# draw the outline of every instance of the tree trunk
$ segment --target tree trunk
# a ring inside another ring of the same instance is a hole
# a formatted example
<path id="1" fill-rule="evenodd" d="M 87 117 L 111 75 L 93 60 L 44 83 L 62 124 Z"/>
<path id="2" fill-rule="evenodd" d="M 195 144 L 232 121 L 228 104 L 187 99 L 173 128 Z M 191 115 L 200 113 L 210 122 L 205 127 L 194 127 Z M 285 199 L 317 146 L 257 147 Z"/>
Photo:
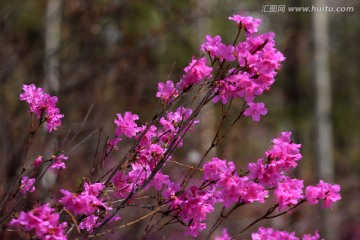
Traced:
<path id="1" fill-rule="evenodd" d="M 202 110 L 200 114 L 200 146 L 202 152 L 206 152 L 209 148 L 216 133 L 216 123 L 215 106 L 212 104 L 207 104 Z M 215 2 L 214 0 L 197 0 L 196 2 L 197 8 L 196 6 L 197 24 L 197 37 L 200 43 L 204 42 L 206 35 L 210 33 L 211 25 L 211 21 L 210 19 L 212 8 Z M 216 156 L 216 148 L 213 148 L 211 152 L 208 154 L 208 158 Z M 199 48 L 199 44 L 196 46 Z"/>
<path id="2" fill-rule="evenodd" d="M 59 77 L 60 73 L 59 60 L 60 43 L 61 37 L 61 10 L 62 0 L 48 0 L 46 8 L 45 25 L 45 62 L 44 66 L 45 70 L 44 87 L 45 91 L 53 95 L 57 95 L 59 91 L 60 83 Z M 46 158 L 51 156 L 54 152 L 54 148 L 57 144 L 57 137 L 53 134 L 49 135 L 45 134 L 45 144 L 42 146 L 45 146 L 45 151 L 44 151 Z M 43 187 L 46 189 L 50 189 L 56 181 L 56 175 L 49 170 L 44 177 L 41 182 Z"/>
<path id="3" fill-rule="evenodd" d="M 45 89 L 52 94 L 57 94 L 59 90 L 59 71 L 60 73 L 59 64 L 59 53 L 60 45 L 61 15 L 61 0 L 48 0 L 46 9 L 45 36 Z"/>
<path id="4" fill-rule="evenodd" d="M 316 154 L 318 165 L 318 174 L 320 179 L 329 182 L 334 182 L 334 171 L 333 148 L 333 142 L 331 114 L 332 99 L 331 96 L 331 83 L 329 63 L 329 42 L 328 19 L 328 13 L 324 12 L 314 12 L 313 17 L 314 54 L 314 73 L 316 93 L 316 107 L 315 111 L 316 125 Z M 324 239 L 333 240 L 338 239 L 338 231 L 335 214 L 328 211 L 323 211 L 320 222 L 324 225 L 322 226 Z M 323 1 L 319 0 L 314 0 L 314 6 L 323 6 Z"/>

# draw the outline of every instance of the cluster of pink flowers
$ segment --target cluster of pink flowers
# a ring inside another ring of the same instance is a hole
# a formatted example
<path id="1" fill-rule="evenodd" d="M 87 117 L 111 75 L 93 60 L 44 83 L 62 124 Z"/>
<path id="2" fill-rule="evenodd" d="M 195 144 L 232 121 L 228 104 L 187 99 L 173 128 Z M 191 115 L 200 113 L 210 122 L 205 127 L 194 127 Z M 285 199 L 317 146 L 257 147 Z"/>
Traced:
<path id="1" fill-rule="evenodd" d="M 296 144 L 291 141 L 291 132 L 281 132 L 279 136 L 272 141 L 274 145 L 267 151 L 265 153 L 264 157 L 260 159 L 255 163 L 250 163 L 248 166 L 250 173 L 249 177 L 252 179 L 256 179 L 257 181 L 265 186 L 272 187 L 276 186 L 279 181 L 286 171 L 297 166 L 297 162 L 302 158 L 300 151 L 301 144 Z"/>
<path id="2" fill-rule="evenodd" d="M 224 77 L 218 80 L 215 89 L 216 95 L 213 100 L 215 102 L 221 101 L 225 105 L 230 99 L 239 97 L 245 99 L 248 104 L 250 109 L 243 114 L 246 116 L 252 116 L 254 121 L 259 121 L 261 115 L 267 115 L 267 110 L 263 103 L 253 103 L 255 96 L 261 95 L 265 90 L 269 90 L 274 81 L 278 69 L 280 69 L 280 63 L 285 60 L 284 56 L 275 48 L 274 33 L 271 32 L 260 35 L 255 35 L 262 20 L 246 16 L 235 15 L 229 18 L 238 23 L 239 28 L 245 30 L 247 37 L 245 41 L 239 43 L 235 46 L 223 44 L 219 35 L 213 38 L 207 35 L 205 43 L 201 45 L 201 50 L 208 52 L 212 58 L 222 61 L 233 62 L 237 57 L 238 63 L 236 68 L 230 69 Z"/>
<path id="3" fill-rule="evenodd" d="M 136 151 L 136 155 L 134 163 L 131 163 L 131 169 L 128 173 L 124 174 L 120 170 L 113 179 L 117 197 L 126 197 L 142 185 L 161 160 L 163 160 L 165 154 L 170 144 L 173 140 L 176 147 L 181 147 L 183 143 L 179 135 L 184 133 L 185 130 L 181 130 L 185 126 L 189 126 L 189 131 L 196 124 L 198 123 L 198 119 L 188 124 L 184 124 L 188 120 L 192 113 L 192 109 L 180 107 L 175 112 L 169 112 L 159 120 L 160 127 L 156 127 L 155 125 L 138 127 L 135 121 L 138 117 L 134 114 L 127 112 L 121 122 L 117 121 L 117 127 L 115 134 L 118 142 L 120 138 L 116 136 L 120 136 L 125 130 L 120 129 L 126 129 L 129 134 L 125 135 L 139 140 L 139 144 L 135 150 Z M 147 188 L 154 185 L 157 188 L 161 188 L 157 182 L 161 176 L 163 178 L 168 178 L 168 175 L 163 175 L 159 171 L 148 187 Z M 169 155 L 167 159 L 168 161 L 171 157 Z M 117 114 L 120 120 L 121 115 Z"/>
<path id="4" fill-rule="evenodd" d="M 250 172 L 249 176 L 239 176 L 236 171 L 234 163 L 215 158 L 203 166 L 203 176 L 200 186 L 191 186 L 183 190 L 178 183 L 172 182 L 169 176 L 158 171 L 146 188 L 152 186 L 161 193 L 173 214 L 183 221 L 188 227 L 186 233 L 195 237 L 207 227 L 205 221 L 208 214 L 214 211 L 214 204 L 221 202 L 226 208 L 234 204 L 248 204 L 254 202 L 264 203 L 271 193 L 266 188 L 273 188 L 276 201 L 280 210 L 285 207 L 290 207 L 305 199 L 302 180 L 292 179 L 286 176 L 287 171 L 297 166 L 297 162 L 301 159 L 300 149 L 301 145 L 291 142 L 291 132 L 284 132 L 273 140 L 274 144 L 257 163 L 250 163 L 248 167 Z M 235 46 L 222 43 L 220 36 L 206 36 L 206 41 L 201 45 L 201 49 L 209 54 L 213 65 L 217 59 L 221 64 L 237 61 L 237 66 L 231 69 L 223 76 L 214 80 L 214 85 L 210 86 L 214 92 L 213 102 L 221 101 L 224 105 L 232 98 L 242 98 L 248 103 L 248 107 L 244 112 L 244 116 L 251 116 L 254 121 L 259 121 L 261 115 L 267 115 L 267 110 L 263 102 L 254 102 L 255 97 L 270 89 L 281 63 L 285 59 L 281 53 L 275 49 L 274 33 L 255 35 L 261 22 L 260 19 L 235 15 L 229 18 L 238 23 L 238 27 L 245 30 L 247 38 Z M 137 139 L 142 136 L 129 172 L 119 172 L 113 179 L 116 196 L 125 198 L 142 186 L 168 150 L 168 146 L 175 138 L 177 146 L 181 146 L 182 142 L 179 133 L 179 126 L 183 125 L 192 113 L 190 109 L 179 108 L 176 112 L 169 112 L 159 120 L 161 127 L 151 126 L 138 127 L 136 123 L 138 116 L 128 112 L 123 117 L 118 113 L 119 120 L 115 120 L 117 137 L 113 142 L 119 142 L 122 135 Z M 165 105 L 171 103 L 180 93 L 188 90 L 196 84 L 205 83 L 213 77 L 213 67 L 205 65 L 207 60 L 203 57 L 199 59 L 193 59 L 189 65 L 184 70 L 184 74 L 176 85 L 170 79 L 165 83 L 159 83 L 157 95 Z M 315 189 L 308 188 L 310 196 L 317 196 L 320 200 L 323 195 Z M 332 196 L 325 199 L 336 199 Z"/>
<path id="5" fill-rule="evenodd" d="M 162 195 L 173 215 L 181 219 L 188 227 L 185 233 L 197 238 L 199 233 L 206 229 L 207 226 L 205 222 L 208 215 L 214 211 L 216 203 L 222 202 L 226 208 L 235 203 L 248 204 L 254 202 L 259 202 L 263 203 L 269 192 L 261 185 L 253 181 L 251 181 L 246 177 L 239 177 L 236 173 L 235 167 L 233 162 L 228 162 L 214 157 L 210 162 L 204 164 L 203 173 L 203 177 L 199 186 L 194 185 L 185 189 L 181 189 L 180 184 L 171 181 L 167 175 L 159 173 L 153 179 L 152 184 L 157 190 L 161 190 Z M 182 190 L 182 193 L 178 193 Z"/>
<path id="6" fill-rule="evenodd" d="M 318 184 L 315 186 L 310 186 L 306 187 L 306 197 L 307 201 L 311 204 L 317 204 L 319 199 L 323 200 L 323 207 L 327 208 L 331 208 L 334 202 L 340 201 L 341 197 L 339 193 L 340 191 L 340 186 L 336 184 L 332 184 L 326 183 L 321 180 L 320 180 Z"/>
<path id="7" fill-rule="evenodd" d="M 80 215 L 86 215 L 86 217 L 79 225 L 80 229 L 85 229 L 90 233 L 95 226 L 96 228 L 98 218 L 99 218 L 97 214 L 102 211 L 111 210 L 112 208 L 108 206 L 104 203 L 103 199 L 99 199 L 98 196 L 105 187 L 102 183 L 98 183 L 90 184 L 86 182 L 84 184 L 84 191 L 79 194 L 73 193 L 67 190 L 61 189 L 61 192 L 64 196 L 58 202 L 63 205 L 67 210 L 72 211 L 75 215 L 79 214 Z"/>
<path id="8" fill-rule="evenodd" d="M 240 177 L 236 172 L 235 166 L 233 162 L 228 162 L 214 157 L 211 161 L 204 164 L 204 174 L 202 180 L 204 184 L 209 183 L 213 183 L 216 190 L 214 196 L 219 202 L 223 202 L 225 207 L 229 207 L 234 203 L 248 203 L 257 202 L 264 203 L 265 199 L 268 195 L 268 191 L 261 185 L 255 182 L 250 180 L 247 176 Z"/>
<path id="9" fill-rule="evenodd" d="M 196 238 L 200 232 L 206 229 L 206 223 L 204 222 L 207 218 L 208 214 L 214 211 L 214 205 L 215 203 L 212 197 L 212 192 L 204 191 L 199 189 L 195 186 L 192 186 L 181 194 L 180 196 L 173 195 L 169 202 L 170 208 L 174 214 L 180 217 L 185 224 L 189 225 L 185 233 L 190 235 Z"/>
<path id="10" fill-rule="evenodd" d="M 280 239 L 285 240 L 299 240 L 299 238 L 295 236 L 295 232 L 290 233 L 285 231 L 281 231 L 275 230 L 271 228 L 266 228 L 260 227 L 257 232 L 252 234 L 252 240 L 265 240 L 263 239 L 272 240 L 276 240 Z M 309 234 L 305 234 L 302 238 L 302 240 L 316 240 L 320 239 L 320 236 L 317 231 L 316 231 L 314 235 Z"/>
<path id="11" fill-rule="evenodd" d="M 226 45 L 221 42 L 221 38 L 218 34 L 213 38 L 209 35 L 206 36 L 206 41 L 200 46 L 201 50 L 209 53 L 212 58 L 218 59 L 221 61 L 225 60 L 226 61 L 232 62 L 236 59 L 234 55 L 234 46 L 230 45 Z"/>
<path id="12" fill-rule="evenodd" d="M 315 186 L 307 186 L 304 192 L 304 181 L 288 176 L 289 171 L 295 168 L 302 157 L 300 150 L 301 144 L 294 143 L 291 139 L 291 132 L 282 132 L 272 141 L 272 145 L 265 153 L 263 157 L 248 165 L 248 172 L 242 175 L 236 169 L 234 162 L 220 159 L 216 157 L 203 164 L 202 169 L 192 168 L 202 173 L 201 180 L 188 182 L 185 177 L 181 184 L 162 171 L 162 167 L 171 159 L 171 153 L 177 148 L 183 146 L 183 138 L 199 121 L 195 118 L 201 106 L 193 113 L 192 108 L 174 107 L 179 95 L 191 90 L 193 86 L 202 84 L 209 88 L 206 101 L 227 103 L 234 98 L 241 98 L 248 105 L 243 114 L 257 121 L 268 112 L 263 102 L 254 102 L 255 98 L 271 88 L 284 56 L 275 48 L 274 33 L 257 34 L 261 20 L 247 16 L 235 15 L 228 18 L 236 22 L 240 32 L 244 29 L 247 39 L 241 43 L 227 44 L 223 43 L 221 37 L 207 35 L 200 49 L 208 53 L 212 65 L 208 67 L 206 57 L 193 58 L 189 65 L 184 68 L 184 73 L 177 84 L 170 80 L 158 84 L 157 96 L 165 106 L 163 112 L 155 117 L 152 122 L 142 126 L 138 125 L 139 116 L 130 112 L 118 114 L 114 122 L 116 126 L 113 139 L 108 143 L 107 154 L 118 147 L 118 143 L 125 138 L 132 139 L 136 143 L 126 157 L 126 164 L 120 168 L 114 168 L 107 182 L 112 181 L 111 191 L 104 197 L 103 193 L 106 187 L 103 183 L 84 183 L 84 190 L 76 192 L 60 189 L 62 197 L 57 201 L 69 215 L 77 215 L 80 223 L 79 227 L 89 233 L 111 220 L 108 213 L 120 198 L 124 206 L 133 200 L 137 192 L 153 188 L 158 191 L 158 203 L 167 207 L 167 214 L 187 226 L 185 233 L 196 238 L 205 229 L 207 217 L 215 210 L 215 204 L 220 204 L 227 208 L 254 203 L 265 203 L 272 193 L 276 202 L 274 209 L 290 211 L 301 203 L 317 204 L 322 199 L 324 207 L 329 208 L 340 199 L 340 186 L 321 181 Z M 20 212 L 19 216 L 11 220 L 9 225 L 25 231 L 32 231 L 39 239 L 67 239 L 63 231 L 67 223 L 59 223 L 59 214 L 47 203 L 27 212 Z M 62 115 L 56 106 L 57 98 L 49 96 L 43 90 L 32 85 L 23 85 L 24 93 L 20 94 L 20 99 L 28 102 L 31 110 L 41 122 L 46 121 L 49 133 L 61 125 Z M 252 240 L 267 239 L 281 239 L 298 240 L 295 234 L 261 227 L 252 236 Z M 49 169 L 56 173 L 61 169 L 66 169 L 65 161 L 69 158 L 63 154 L 52 156 Z M 20 190 L 23 195 L 35 191 L 35 179 L 25 176 L 21 179 Z M 302 240 L 316 240 L 321 238 L 316 231 L 314 235 L 304 235 Z M 225 228 L 217 240 L 227 240 L 232 239 Z M 44 162 L 40 155 L 33 164 L 35 168 Z"/>
<path id="13" fill-rule="evenodd" d="M 20 100 L 28 102 L 30 108 L 30 112 L 32 112 L 36 114 L 37 119 L 43 120 L 44 116 L 47 123 L 46 128 L 50 132 L 57 129 L 61 124 L 61 119 L 65 116 L 62 114 L 60 114 L 60 110 L 55 106 L 58 100 L 56 96 L 51 96 L 45 93 L 42 88 L 36 88 L 35 84 L 25 85 L 24 83 L 23 87 L 24 93 L 20 94 Z"/>
<path id="14" fill-rule="evenodd" d="M 213 68 L 209 66 L 206 66 L 207 62 L 206 58 L 202 57 L 198 59 L 193 58 L 189 65 L 184 68 L 184 73 L 180 80 L 177 84 L 174 84 L 173 81 L 169 80 L 165 83 L 162 82 L 158 83 L 158 92 L 156 93 L 156 97 L 160 98 L 164 104 L 168 104 L 172 102 L 179 94 L 180 91 L 184 92 L 188 90 L 193 86 L 200 83 L 212 78 L 212 74 Z"/>
<path id="15" fill-rule="evenodd" d="M 303 197 L 303 180 L 296 179 L 292 179 L 288 177 L 283 177 L 281 181 L 277 185 L 275 192 L 276 199 L 279 205 L 279 210 L 286 206 L 292 206 L 297 204 Z"/>
<path id="16" fill-rule="evenodd" d="M 156 176 L 153 180 L 161 183 L 157 185 L 157 190 L 162 190 L 162 195 L 172 211 L 174 215 L 178 216 L 188 227 L 186 233 L 196 238 L 200 232 L 207 228 L 205 221 L 208 214 L 214 211 L 214 204 L 221 202 L 227 208 L 235 204 L 249 204 L 255 202 L 264 203 L 269 196 L 270 192 L 267 187 L 273 188 L 275 200 L 280 210 L 286 207 L 291 207 L 297 204 L 301 201 L 307 201 L 313 204 L 317 203 L 319 199 L 324 199 L 324 207 L 329 207 L 335 202 L 341 199 L 339 192 L 341 188 L 337 185 L 321 182 L 315 187 L 309 186 L 306 189 L 306 195 L 303 194 L 304 185 L 302 180 L 286 176 L 286 171 L 297 166 L 297 162 L 302 158 L 299 149 L 301 145 L 292 142 L 290 138 L 291 132 L 282 132 L 278 137 L 273 140 L 274 145 L 265 153 L 265 157 L 256 163 L 249 163 L 250 177 L 238 175 L 235 166 L 233 162 L 214 158 L 203 165 L 203 176 L 199 186 L 192 186 L 185 189 L 181 189 L 180 185 L 171 181 L 167 175 L 159 174 L 159 181 Z M 283 236 L 285 233 L 274 232 Z M 182 195 L 177 193 L 182 190 Z M 261 162 L 266 159 L 266 163 Z"/>
<path id="17" fill-rule="evenodd" d="M 201 50 L 208 53 L 212 61 L 219 60 L 223 65 L 225 62 L 232 63 L 237 59 L 237 63 L 235 67 L 227 71 L 227 73 L 220 76 L 215 74 L 218 78 L 213 80 L 214 84 L 212 87 L 214 92 L 213 103 L 221 101 L 225 105 L 231 98 L 243 98 L 248 104 L 248 109 L 244 112 L 244 116 L 251 116 L 254 121 L 259 121 L 261 115 L 267 115 L 267 110 L 263 102 L 257 103 L 254 102 L 255 96 L 261 95 L 264 91 L 269 90 L 275 79 L 277 72 L 280 68 L 280 63 L 285 60 L 283 54 L 276 49 L 274 40 L 275 34 L 271 32 L 260 35 L 255 35 L 262 20 L 247 16 L 235 15 L 228 19 L 237 22 L 240 29 L 244 29 L 247 37 L 245 41 L 241 42 L 236 45 L 228 45 L 223 43 L 219 34 L 214 37 L 207 35 L 205 41 L 201 46 Z M 196 84 L 202 83 L 212 78 L 213 66 L 206 66 L 206 58 L 202 57 L 198 59 L 193 59 L 189 65 L 184 70 L 184 74 L 176 85 L 170 80 L 165 83 L 159 83 L 156 96 L 161 99 L 164 104 L 170 103 L 178 96 L 181 91 L 186 91 Z"/>
<path id="18" fill-rule="evenodd" d="M 198 59 L 193 58 L 191 62 L 188 66 L 184 68 L 184 73 L 179 82 L 175 85 L 173 81 L 169 80 L 165 83 L 162 82 L 158 83 L 158 92 L 156 93 L 156 97 L 160 98 L 164 104 L 168 104 L 172 102 L 174 98 L 178 96 L 179 92 L 178 88 L 179 89 L 184 92 L 191 88 L 192 86 L 200 83 L 208 79 L 211 79 L 212 75 L 213 68 L 206 65 L 207 61 L 206 58 L 203 57 Z"/>
<path id="19" fill-rule="evenodd" d="M 117 127 L 115 133 L 117 142 L 122 140 L 118 137 L 124 135 L 128 137 L 136 139 L 139 143 L 135 150 L 136 154 L 134 161 L 130 165 L 130 170 L 126 173 L 119 171 L 112 180 L 115 187 L 114 196 L 122 198 L 127 198 L 131 193 L 135 193 L 137 189 L 143 186 L 146 180 L 161 161 L 172 159 L 170 155 L 165 156 L 170 146 L 175 147 L 181 147 L 183 144 L 181 136 L 193 128 L 193 126 L 200 121 L 194 120 L 187 122 L 192 114 L 192 110 L 189 108 L 180 107 L 174 111 L 170 111 L 164 116 L 159 119 L 159 127 L 153 125 L 140 127 L 134 122 L 138 119 L 137 115 L 127 112 L 123 117 L 118 113 L 119 120 L 114 120 Z M 146 189 L 153 187 L 157 190 L 161 191 L 173 212 L 183 219 L 183 221 L 189 223 L 188 233 L 194 236 L 200 231 L 205 229 L 206 225 L 201 221 L 205 221 L 208 213 L 212 211 L 214 202 L 210 200 L 212 194 L 201 191 L 195 186 L 188 191 L 186 191 L 174 201 L 176 192 L 180 191 L 180 185 L 171 181 L 169 176 L 158 171 L 151 181 L 145 188 Z M 178 91 L 168 90 L 173 88 L 173 84 L 168 82 L 166 86 L 168 89 L 164 90 L 163 86 L 159 87 L 158 97 L 162 98 L 164 102 L 171 101 Z"/>
<path id="20" fill-rule="evenodd" d="M 296 237 L 294 232 L 288 233 L 290 232 L 275 230 L 271 228 L 266 228 L 260 227 L 257 232 L 253 233 L 252 232 L 251 239 L 254 240 L 301 240 L 297 237 Z M 303 235 L 302 240 L 319 240 L 320 238 L 320 234 L 319 236 L 318 231 L 315 231 L 314 235 L 310 234 L 307 234 Z M 226 229 L 223 229 L 222 233 L 220 236 L 216 236 L 214 240 L 230 240 L 232 239 L 228 233 Z"/>
<path id="21" fill-rule="evenodd" d="M 214 205 L 216 202 L 214 198 L 213 191 L 202 190 L 196 186 L 192 186 L 182 191 L 180 184 L 171 181 L 168 175 L 165 175 L 160 172 L 158 172 L 155 176 L 151 183 L 151 184 L 156 190 L 161 191 L 161 195 L 164 197 L 164 201 L 169 207 L 172 216 L 179 218 L 182 222 L 188 226 L 185 233 L 194 237 L 197 237 L 200 232 L 206 229 L 206 225 L 205 221 L 207 218 L 208 214 L 214 211 Z"/>
<path id="22" fill-rule="evenodd" d="M 59 219 L 60 217 L 56 210 L 50 207 L 51 206 L 47 203 L 40 206 L 36 207 L 32 210 L 28 212 L 20 212 L 19 217 L 15 218 L 10 221 L 9 226 L 16 227 L 17 229 L 21 229 L 27 231 L 33 231 L 38 238 L 42 240 L 48 240 L 53 239 L 62 240 L 66 240 L 67 238 L 63 231 L 67 225 L 66 221 L 59 224 Z"/>
<path id="23" fill-rule="evenodd" d="M 287 171 L 297 166 L 298 162 L 302 157 L 300 151 L 301 144 L 293 143 L 290 138 L 291 136 L 291 132 L 281 132 L 277 138 L 273 139 L 273 145 L 269 150 L 265 152 L 265 156 L 257 161 L 257 163 L 249 163 L 248 168 L 250 173 L 249 178 L 261 184 L 266 187 L 270 187 L 275 188 L 275 197 L 280 210 L 285 207 L 290 207 L 295 205 L 302 200 L 306 200 L 311 204 L 317 204 L 319 199 L 323 199 L 324 203 L 323 206 L 328 208 L 332 206 L 333 203 L 341 199 L 339 185 L 326 183 L 322 181 L 316 186 L 307 186 L 305 196 L 303 193 L 304 187 L 303 180 L 292 178 L 286 176 Z"/>
<path id="24" fill-rule="evenodd" d="M 35 190 L 35 185 L 34 187 L 35 179 L 36 178 L 29 178 L 26 176 L 24 176 L 21 180 L 20 190 L 23 196 L 24 196 L 29 192 L 34 192 Z"/>
<path id="25" fill-rule="evenodd" d="M 207 60 L 205 60 L 207 59 L 203 57 L 199 59 L 193 59 L 189 65 L 185 68 L 184 69 L 184 74 L 181 78 L 177 85 L 177 87 L 181 89 L 183 91 L 185 91 L 190 88 L 195 84 L 197 84 L 207 79 L 209 79 L 213 76 L 211 74 L 213 70 L 213 68 L 206 65 Z"/>

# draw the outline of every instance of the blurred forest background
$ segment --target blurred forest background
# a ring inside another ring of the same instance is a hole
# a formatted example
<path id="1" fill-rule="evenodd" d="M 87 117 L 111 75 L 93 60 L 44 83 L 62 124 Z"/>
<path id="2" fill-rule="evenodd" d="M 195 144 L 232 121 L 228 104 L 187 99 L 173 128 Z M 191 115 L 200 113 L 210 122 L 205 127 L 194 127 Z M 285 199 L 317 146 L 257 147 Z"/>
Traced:
<path id="1" fill-rule="evenodd" d="M 274 137 L 281 131 L 293 131 L 295 142 L 302 143 L 303 159 L 295 176 L 306 179 L 305 184 L 316 184 L 321 175 L 318 150 L 319 146 L 317 130 L 321 128 L 317 113 L 316 64 L 314 58 L 318 45 L 315 40 L 316 30 L 313 13 L 261 12 L 263 5 L 310 6 L 315 2 L 288 0 L 279 1 L 219 0 L 48 0 L 0 0 L 0 196 L 4 195 L 20 168 L 30 121 L 26 103 L 19 101 L 22 85 L 31 83 L 44 87 L 59 98 L 59 108 L 65 116 L 60 130 L 51 134 L 38 134 L 34 140 L 28 159 L 32 161 L 39 155 L 50 156 L 58 146 L 69 156 L 68 167 L 56 180 L 59 184 L 71 189 L 87 175 L 91 166 L 99 137 L 103 141 L 114 129 L 113 120 L 118 112 L 132 111 L 140 116 L 140 123 L 144 123 L 153 116 L 158 103 L 155 97 L 158 82 L 170 79 L 177 81 L 192 57 L 200 54 L 199 46 L 204 40 L 206 34 L 222 36 L 224 42 L 232 42 L 236 34 L 236 26 L 226 18 L 236 13 L 245 12 L 264 21 L 259 32 L 275 31 L 277 47 L 287 58 L 270 92 L 261 97 L 269 109 L 269 114 L 258 123 L 245 119 L 235 126 L 230 135 L 216 150 L 216 155 L 220 158 L 234 161 L 238 167 L 246 168 L 248 161 L 255 161 L 262 156 Z M 330 101 L 327 123 L 330 128 L 328 155 L 330 173 L 325 178 L 342 186 L 342 201 L 332 210 L 325 210 L 332 216 L 320 214 L 319 207 L 305 206 L 288 216 L 260 223 L 289 231 L 312 232 L 318 227 L 322 235 L 329 234 L 329 239 L 360 239 L 360 82 L 359 78 L 360 54 L 360 3 L 356 1 L 323 1 L 322 5 L 354 6 L 354 13 L 327 13 L 327 39 L 326 52 L 329 61 Z M 211 129 L 211 119 L 219 118 L 219 106 L 215 105 L 206 115 L 205 122 L 198 130 L 200 138 L 191 137 L 175 157 L 180 161 L 191 163 L 191 159 L 202 153 L 203 143 L 208 141 L 203 133 Z M 223 223 L 230 233 L 235 234 L 264 210 L 260 207 L 247 212 L 239 212 Z M 140 238 L 142 222 L 123 230 L 124 239 Z M 48 195 L 50 191 L 44 190 L 43 194 Z M 52 194 L 56 195 L 54 188 Z"/>

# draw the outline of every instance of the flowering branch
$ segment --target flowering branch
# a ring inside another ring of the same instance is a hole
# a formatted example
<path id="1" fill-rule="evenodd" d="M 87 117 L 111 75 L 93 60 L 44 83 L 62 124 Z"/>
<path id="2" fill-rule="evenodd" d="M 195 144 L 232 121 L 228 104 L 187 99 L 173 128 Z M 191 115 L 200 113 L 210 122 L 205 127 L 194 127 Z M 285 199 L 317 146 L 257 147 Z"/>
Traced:
<path id="1" fill-rule="evenodd" d="M 240 231 L 234 238 L 229 237 L 226 228 L 220 237 L 214 239 L 235 239 L 261 220 L 275 218 L 288 213 L 304 203 L 317 204 L 321 199 L 324 207 L 329 208 L 341 198 L 339 185 L 326 183 L 321 180 L 317 185 L 304 187 L 304 180 L 288 177 L 289 172 L 296 167 L 302 156 L 300 152 L 301 144 L 294 143 L 291 139 L 291 132 L 283 132 L 273 139 L 271 145 L 262 158 L 248 164 L 247 169 L 239 171 L 233 162 L 215 157 L 207 159 L 208 153 L 223 140 L 239 120 L 248 117 L 257 122 L 269 112 L 264 103 L 255 101 L 257 97 L 270 90 L 275 81 L 275 77 L 285 58 L 275 47 L 275 34 L 271 32 L 263 34 L 257 34 L 261 20 L 247 16 L 235 15 L 228 18 L 237 23 L 238 31 L 232 44 L 223 43 L 221 37 L 207 35 L 205 41 L 199 48 L 205 52 L 198 58 L 194 57 L 184 71 L 179 81 L 175 83 L 171 80 L 159 83 L 156 97 L 160 99 L 154 117 L 143 125 L 138 125 L 139 116 L 130 112 L 117 115 L 113 137 L 108 136 L 101 149 L 101 128 L 95 130 L 77 144 L 73 144 L 73 140 L 78 136 L 92 108 L 90 108 L 80 128 L 70 141 L 69 153 L 98 132 L 98 138 L 89 176 L 97 175 L 97 180 L 91 183 L 88 177 L 83 177 L 83 181 L 75 192 L 62 188 L 55 201 L 56 208 L 51 207 L 50 203 L 39 204 L 29 211 L 22 211 L 14 216 L 22 201 L 36 190 L 36 185 L 49 169 L 58 175 L 65 169 L 68 157 L 59 150 L 48 160 L 43 160 L 41 155 L 29 166 L 25 167 L 1 202 L 0 226 L 4 228 L 29 232 L 35 237 L 41 239 L 94 238 L 115 232 L 147 219 L 148 223 L 144 231 L 144 236 L 155 235 L 166 227 L 172 224 L 179 224 L 185 227 L 185 234 L 196 238 L 208 229 L 205 238 L 209 239 L 225 220 L 239 208 L 256 202 L 262 204 L 272 198 L 276 204 Z M 182 146 L 186 138 L 199 122 L 197 118 L 206 104 L 221 104 L 221 118 L 215 134 L 209 147 L 195 167 L 172 159 L 174 151 Z M 56 106 L 58 99 L 31 84 L 22 86 L 24 91 L 19 99 L 28 102 L 31 114 L 31 127 L 25 151 L 25 160 L 33 136 L 41 124 L 45 124 L 49 133 L 58 129 L 64 116 Z M 103 164 L 110 164 L 107 160 L 116 151 L 120 149 L 123 138 L 133 142 L 129 150 L 106 172 L 101 172 Z M 128 223 L 109 225 L 124 218 L 122 210 L 131 207 L 151 211 Z M 260 228 L 252 236 L 253 240 L 281 236 L 293 236 L 294 234 L 270 229 Z M 180 167 L 187 170 L 183 177 L 170 176 L 164 166 L 171 162 L 173 168 Z M 220 204 L 222 211 L 210 229 L 206 224 L 207 217 L 215 211 L 215 204 Z M 242 104 L 240 111 L 232 116 L 233 102 L 239 99 Z M 314 236 L 306 234 L 303 239 L 319 239 L 317 231 Z M 34 115 L 39 121 L 39 126 L 34 130 Z M 36 178 L 31 178 L 30 172 L 41 172 Z M 242 31 L 246 38 L 243 42 L 238 40 Z M 38 171 L 38 166 L 48 164 L 42 172 Z M 13 194 L 14 203 L 8 199 Z M 205 56 L 209 56 L 210 66 Z M 17 181 L 19 186 L 14 193 Z M 280 213 L 274 215 L 276 208 Z M 158 222 L 155 216 L 161 216 Z"/>

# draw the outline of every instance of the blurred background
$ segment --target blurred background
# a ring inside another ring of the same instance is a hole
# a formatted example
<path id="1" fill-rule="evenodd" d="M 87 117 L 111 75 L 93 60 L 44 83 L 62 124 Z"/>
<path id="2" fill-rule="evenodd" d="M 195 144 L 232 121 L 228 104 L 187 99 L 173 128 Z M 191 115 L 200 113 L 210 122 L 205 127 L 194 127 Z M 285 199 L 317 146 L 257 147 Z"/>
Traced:
<path id="1" fill-rule="evenodd" d="M 0 196 L 4 195 L 20 168 L 24 153 L 25 140 L 31 124 L 26 104 L 19 101 L 22 85 L 33 83 L 37 86 L 45 87 L 47 91 L 59 98 L 59 108 L 65 116 L 60 130 L 51 134 L 39 133 L 33 140 L 27 159 L 31 162 L 39 155 L 50 157 L 59 146 L 69 156 L 68 169 L 55 179 L 50 177 L 47 181 L 56 181 L 55 186 L 75 187 L 90 170 L 98 140 L 104 141 L 114 130 L 113 120 L 117 113 L 128 111 L 138 114 L 142 124 L 152 117 L 158 103 L 155 97 L 158 82 L 170 79 L 177 81 L 193 56 L 200 56 L 199 46 L 205 39 L 206 34 L 221 35 L 224 42 L 232 43 L 237 32 L 235 23 L 228 21 L 228 16 L 241 12 L 263 19 L 260 32 L 275 31 L 277 47 L 287 58 L 270 92 L 258 99 L 267 105 L 270 113 L 258 123 L 245 118 L 236 125 L 227 138 L 212 153 L 220 158 L 234 161 L 238 168 L 246 168 L 247 163 L 261 158 L 274 137 L 281 131 L 292 131 L 295 142 L 302 143 L 303 160 L 294 175 L 305 180 L 306 185 L 315 184 L 321 179 L 342 185 L 342 201 L 332 210 L 320 211 L 320 206 L 307 206 L 294 211 L 291 215 L 258 224 L 252 230 L 261 225 L 300 233 L 307 233 L 319 229 L 321 234 L 328 239 L 360 239 L 360 83 L 359 78 L 360 54 L 360 3 L 356 1 L 306 1 L 284 0 L 280 1 L 216 0 L 51 0 L 0 0 L 0 165 Z M 190 163 L 200 156 L 214 128 L 215 121 L 220 115 L 220 107 L 216 105 L 204 112 L 204 123 L 197 130 L 200 138 L 189 139 L 175 157 L 179 161 Z M 235 234 L 265 210 L 259 206 L 247 211 L 241 210 L 224 222 L 230 234 Z M 316 4 L 321 7 L 353 7 L 353 11 L 343 12 L 291 12 L 288 7 L 311 7 Z M 144 224 L 140 223 L 126 229 L 120 234 L 125 239 L 139 238 Z M 180 230 L 173 228 L 172 237 Z M 48 195 L 50 191 L 46 190 L 41 194 Z M 242 236 L 249 237 L 250 230 Z M 33 204 L 31 196 L 27 204 Z M 117 161 L 114 154 L 112 161 Z"/>

